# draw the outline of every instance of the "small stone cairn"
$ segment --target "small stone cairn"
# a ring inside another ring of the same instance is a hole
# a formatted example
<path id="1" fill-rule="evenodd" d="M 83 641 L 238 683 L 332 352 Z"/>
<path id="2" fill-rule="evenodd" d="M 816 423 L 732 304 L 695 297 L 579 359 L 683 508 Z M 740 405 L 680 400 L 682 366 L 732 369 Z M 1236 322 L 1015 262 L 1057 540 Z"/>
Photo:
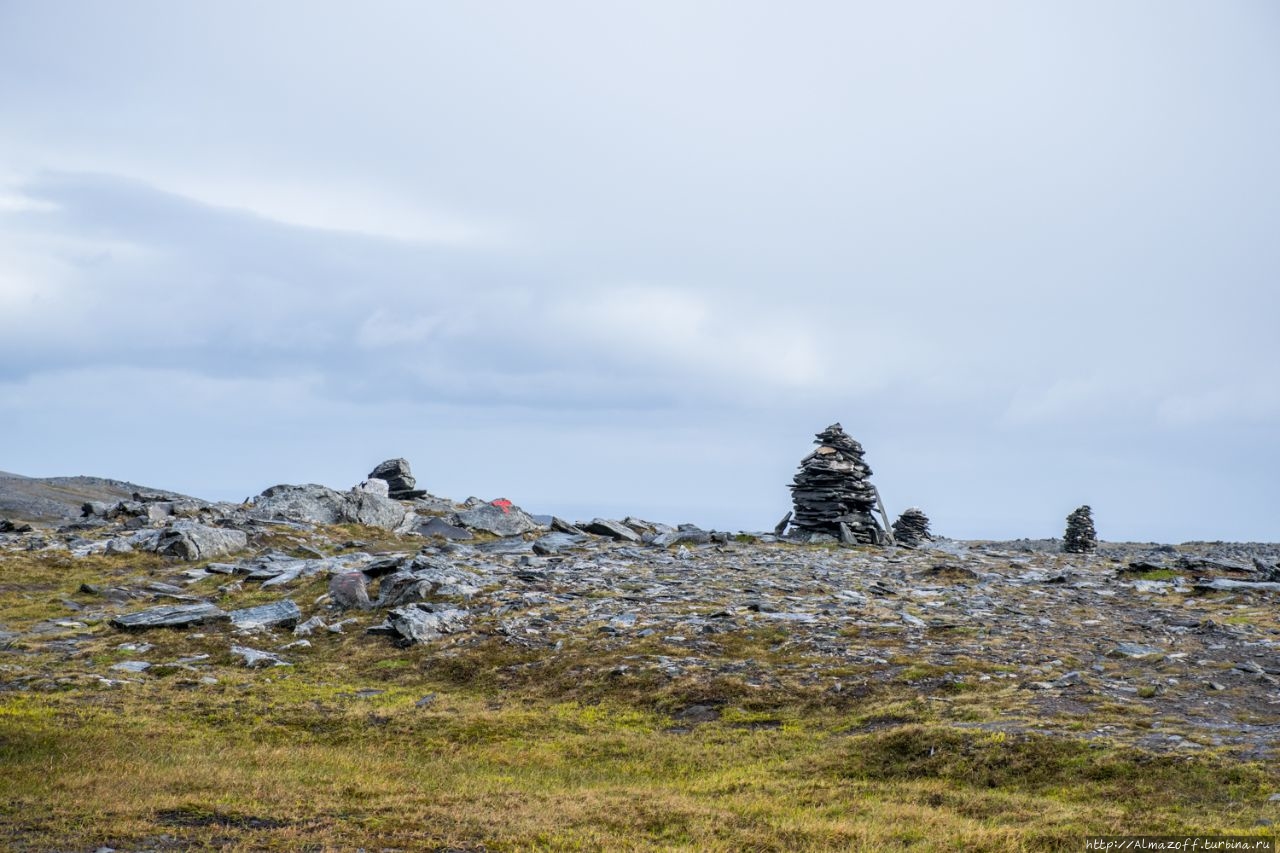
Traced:
<path id="1" fill-rule="evenodd" d="M 403 457 L 382 462 L 368 475 L 368 479 L 377 479 L 386 481 L 388 486 L 388 497 L 397 500 L 408 500 L 424 496 L 427 491 L 416 489 L 416 481 L 413 476 L 408 462 Z"/>
<path id="2" fill-rule="evenodd" d="M 858 442 L 846 434 L 840 424 L 836 423 L 817 434 L 815 442 L 819 447 L 803 459 L 790 487 L 793 497 L 794 513 L 790 524 L 800 532 L 833 535 L 846 544 L 884 544 L 888 537 L 872 514 L 879 501 L 878 493 L 869 480 L 872 472 L 864 460 L 864 450 Z"/>
<path id="3" fill-rule="evenodd" d="M 917 547 L 921 542 L 932 540 L 932 536 L 929 529 L 929 519 L 921 509 L 912 507 L 903 511 L 893 525 L 893 531 L 895 543 L 909 547 Z"/>
<path id="4" fill-rule="evenodd" d="M 1087 553 L 1095 551 L 1097 547 L 1097 539 L 1091 509 L 1088 505 L 1084 505 L 1072 512 L 1066 519 L 1067 524 L 1063 544 L 1063 551 L 1069 553 Z"/>

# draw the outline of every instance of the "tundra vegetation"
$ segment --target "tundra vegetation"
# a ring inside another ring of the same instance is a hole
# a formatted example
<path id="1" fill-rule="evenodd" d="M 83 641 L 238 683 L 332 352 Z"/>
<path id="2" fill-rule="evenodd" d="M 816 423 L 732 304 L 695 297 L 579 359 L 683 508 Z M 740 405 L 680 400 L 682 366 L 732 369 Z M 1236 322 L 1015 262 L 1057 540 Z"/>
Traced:
<path id="1" fill-rule="evenodd" d="M 1146 697 L 1092 703 L 1086 713 L 1032 704 L 1042 696 L 998 675 L 1010 667 L 976 655 L 956 655 L 946 665 L 900 652 L 901 644 L 873 626 L 850 626 L 840 641 L 871 653 L 884 646 L 884 664 L 831 666 L 781 624 L 754 625 L 713 635 L 718 672 L 668 676 L 635 661 L 681 657 L 689 650 L 658 634 L 621 641 L 613 634 L 585 630 L 554 645 L 519 643 L 501 629 L 499 617 L 479 615 L 469 631 L 405 649 L 363 631 L 371 615 L 340 632 L 318 631 L 285 667 L 249 668 L 228 649 L 228 624 L 130 634 L 82 615 L 101 605 L 94 588 L 139 588 L 193 566 L 151 554 L 74 557 L 58 552 L 0 553 L 0 628 L 6 632 L 0 665 L 0 845 L 13 850 L 456 850 L 874 850 L 1077 851 L 1087 834 L 1271 834 L 1280 782 L 1275 766 L 1187 730 L 1191 750 L 1152 751 L 1116 738 L 1071 736 L 1072 730 L 1141 730 L 1157 723 Z M 253 547 L 336 554 L 353 544 L 405 548 L 385 531 L 348 526 L 256 537 Z M 280 594 L 214 574 L 188 587 L 230 609 L 266 603 Z M 287 590 L 308 612 L 325 596 L 327 578 L 315 575 Z M 1232 608 L 1259 636 L 1276 630 L 1273 609 Z M 929 627 L 936 644 L 972 638 L 975 627 Z M 113 667 L 138 657 L 141 642 L 154 665 L 139 674 Z M 785 546 L 803 554 L 830 551 L 826 546 Z M 735 548 L 780 548 L 743 539 Z M 295 640 L 284 631 L 271 648 Z"/>

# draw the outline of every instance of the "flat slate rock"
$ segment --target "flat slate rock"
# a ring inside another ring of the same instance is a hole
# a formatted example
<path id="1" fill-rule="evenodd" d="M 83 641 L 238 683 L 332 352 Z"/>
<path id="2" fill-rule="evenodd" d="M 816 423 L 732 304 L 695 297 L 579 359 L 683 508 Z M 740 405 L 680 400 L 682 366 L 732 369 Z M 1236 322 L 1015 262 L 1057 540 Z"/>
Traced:
<path id="1" fill-rule="evenodd" d="M 474 539 L 473 534 L 461 527 L 453 525 L 438 517 L 432 517 L 418 525 L 416 532 L 420 535 L 429 537 L 433 536 L 455 541 L 464 541 Z"/>
<path id="2" fill-rule="evenodd" d="M 492 504 L 484 504 L 457 514 L 457 523 L 463 527 L 490 533 L 502 537 L 518 536 L 525 533 L 546 529 L 517 506 L 499 506 Z"/>
<path id="3" fill-rule="evenodd" d="M 301 611 L 295 602 L 287 599 L 281 601 L 255 607 L 231 611 L 228 615 L 234 627 L 239 630 L 248 630 L 279 627 L 292 628 L 297 625 L 301 618 Z"/>
<path id="4" fill-rule="evenodd" d="M 207 603 L 187 605 L 166 605 L 112 618 L 109 623 L 119 630 L 141 630 L 165 627 L 175 628 L 188 627 L 227 619 L 229 615 L 212 603 Z"/>
<path id="5" fill-rule="evenodd" d="M 618 540 L 636 543 L 641 542 L 641 537 L 633 530 L 620 522 L 608 519 L 596 518 L 589 523 L 582 526 L 583 530 L 589 533 L 608 537 Z"/>

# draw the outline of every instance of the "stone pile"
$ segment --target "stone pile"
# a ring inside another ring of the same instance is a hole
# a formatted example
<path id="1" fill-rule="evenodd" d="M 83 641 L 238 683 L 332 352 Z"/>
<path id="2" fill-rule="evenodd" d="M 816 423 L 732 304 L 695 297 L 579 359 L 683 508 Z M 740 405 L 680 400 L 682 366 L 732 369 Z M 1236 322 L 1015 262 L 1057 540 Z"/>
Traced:
<path id="1" fill-rule="evenodd" d="M 416 480 L 413 476 L 408 461 L 402 458 L 383 461 L 371 471 L 367 478 L 385 480 L 388 485 L 389 497 L 396 500 L 409 500 L 426 495 L 426 490 L 420 490 L 416 488 Z"/>
<path id="2" fill-rule="evenodd" d="M 924 541 L 933 539 L 929 529 L 929 519 L 921 509 L 912 507 L 903 511 L 893 525 L 893 531 L 895 542 L 908 547 L 914 547 Z"/>
<path id="3" fill-rule="evenodd" d="M 1066 519 L 1067 523 L 1063 544 L 1063 551 L 1069 553 L 1087 553 L 1095 551 L 1097 547 L 1097 539 L 1090 506 L 1084 505 L 1072 512 Z"/>
<path id="4" fill-rule="evenodd" d="M 871 470 L 864 460 L 864 450 L 858 442 L 846 434 L 838 422 L 817 434 L 815 442 L 819 447 L 803 460 L 790 488 L 793 494 L 794 514 L 790 524 L 799 531 L 831 535 L 848 544 L 858 543 L 883 544 L 888 537 L 872 514 L 879 501 L 878 493 L 870 481 Z"/>

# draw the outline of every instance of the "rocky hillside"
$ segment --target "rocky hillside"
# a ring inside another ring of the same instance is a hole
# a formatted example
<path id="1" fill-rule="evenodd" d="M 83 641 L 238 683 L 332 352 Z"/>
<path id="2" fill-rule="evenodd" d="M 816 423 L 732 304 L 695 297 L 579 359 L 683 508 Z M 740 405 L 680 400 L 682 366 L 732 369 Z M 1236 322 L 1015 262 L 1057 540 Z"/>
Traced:
<path id="1" fill-rule="evenodd" d="M 58 524 L 80 517 L 83 505 L 87 502 L 113 502 L 132 499 L 134 495 L 147 495 L 183 498 L 178 494 L 122 481 L 87 476 L 35 478 L 0 471 L 0 520 L 8 520 L 15 523 Z"/>

